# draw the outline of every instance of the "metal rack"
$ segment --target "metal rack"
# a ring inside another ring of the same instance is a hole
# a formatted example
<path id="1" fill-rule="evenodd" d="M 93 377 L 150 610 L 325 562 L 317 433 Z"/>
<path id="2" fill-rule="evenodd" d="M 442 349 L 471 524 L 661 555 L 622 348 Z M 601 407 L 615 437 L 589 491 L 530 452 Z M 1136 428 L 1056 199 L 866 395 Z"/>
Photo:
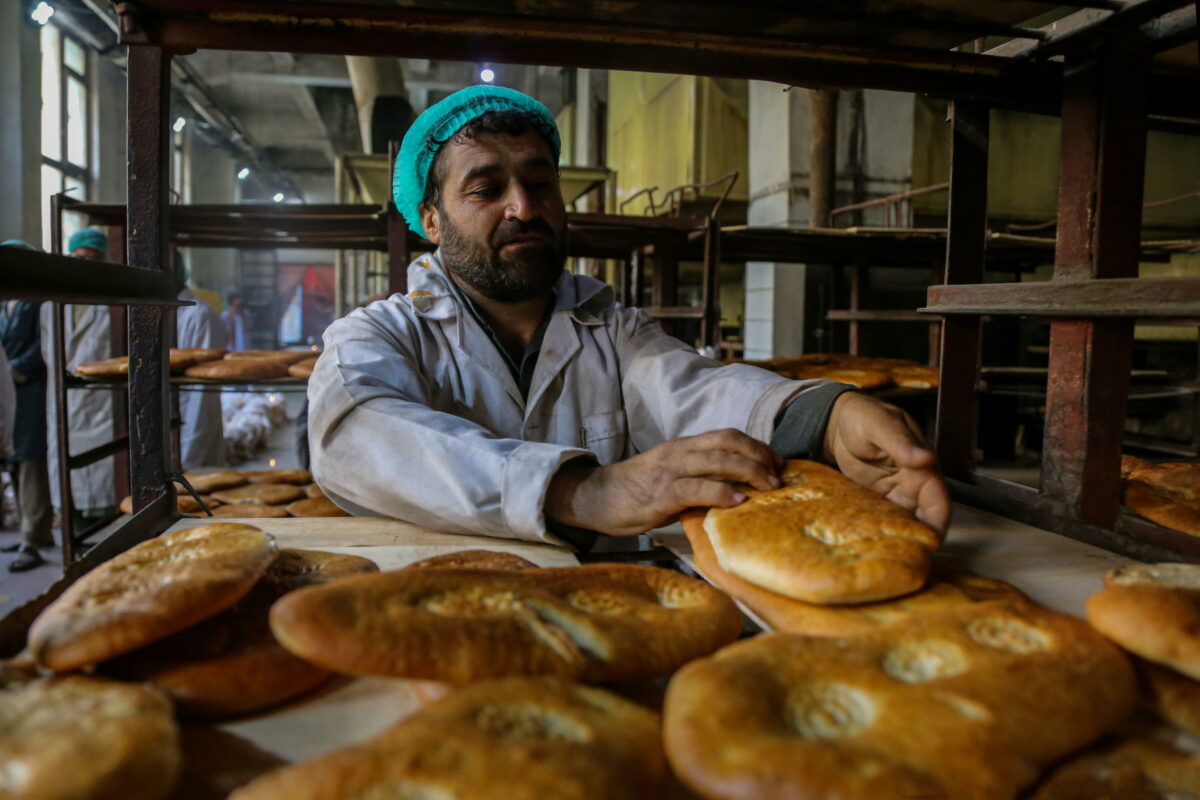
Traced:
<path id="1" fill-rule="evenodd" d="M 172 53 L 204 48 L 448 58 L 641 70 L 772 80 L 787 84 L 851 86 L 926 93 L 953 98 L 954 143 L 944 281 L 951 286 L 930 289 L 929 311 L 946 316 L 941 339 L 942 371 L 937 438 L 939 451 L 961 497 L 1004 506 L 1004 514 L 1032 514 L 1037 524 L 1104 541 L 1104 546 L 1149 552 L 1152 541 L 1196 554 L 1197 543 L 1153 526 L 1119 526 L 1126 535 L 1114 534 L 1119 422 L 1125 399 L 1124 379 L 1105 370 L 1128 371 L 1130 314 L 1097 304 L 1094 293 L 1119 290 L 1108 281 L 1132 279 L 1140 197 L 1142 152 L 1146 124 L 1199 131 L 1195 76 L 1149 74 L 1142 56 L 1196 41 L 1195 3 L 1170 0 L 1123 4 L 1109 0 L 1079 0 L 1065 5 L 1083 10 L 1049 30 L 1021 28 L 1015 23 L 1064 4 L 1040 2 L 880 3 L 867 8 L 820 0 L 798 6 L 761 1 L 730 8 L 698 0 L 638 1 L 618 7 L 594 0 L 563 6 L 471 0 L 399 5 L 353 0 L 341 2 L 285 2 L 281 0 L 144 0 L 117 4 L 122 40 L 129 47 L 130 263 L 140 268 L 162 265 L 169 210 L 166 193 L 169 68 Z M 1052 314 L 1066 303 L 1077 306 L 1072 319 L 1055 319 L 1048 436 L 1053 451 L 1037 503 L 972 481 L 970 462 L 980 314 Z M 1005 107 L 1064 115 L 1065 140 L 1056 280 L 1047 285 L 979 286 L 984 260 L 988 107 Z M 166 379 L 160 308 L 133 308 L 130 316 L 133 468 L 135 508 L 175 506 L 163 473 L 164 414 L 140 406 L 164 395 Z M 1173 305 L 1163 280 L 1145 279 L 1120 285 L 1122 304 L 1156 317 L 1194 316 L 1196 310 Z M 985 36 L 1008 40 L 982 54 L 961 46 Z M 1196 302 L 1197 279 L 1169 284 Z"/>

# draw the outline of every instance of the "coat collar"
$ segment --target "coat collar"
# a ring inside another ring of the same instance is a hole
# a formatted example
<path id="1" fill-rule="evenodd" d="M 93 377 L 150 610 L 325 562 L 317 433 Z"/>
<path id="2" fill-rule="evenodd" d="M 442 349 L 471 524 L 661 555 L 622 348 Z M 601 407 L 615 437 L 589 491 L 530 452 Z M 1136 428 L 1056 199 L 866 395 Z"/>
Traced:
<path id="1" fill-rule="evenodd" d="M 442 265 L 439 251 L 423 254 L 410 264 L 407 275 L 409 289 L 406 298 L 416 314 L 431 319 L 449 319 L 460 315 L 463 311 L 449 284 L 449 279 Z M 564 270 L 555 285 L 555 305 L 551 313 L 565 312 L 576 321 L 585 325 L 603 324 L 605 312 L 613 305 L 615 295 L 611 286 L 590 277 L 572 274 Z"/>

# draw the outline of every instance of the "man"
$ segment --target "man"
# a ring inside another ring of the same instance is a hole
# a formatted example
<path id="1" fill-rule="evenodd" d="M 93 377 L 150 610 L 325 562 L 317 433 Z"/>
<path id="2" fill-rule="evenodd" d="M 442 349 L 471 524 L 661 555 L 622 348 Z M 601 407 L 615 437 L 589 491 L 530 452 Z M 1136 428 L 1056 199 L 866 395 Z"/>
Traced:
<path id="1" fill-rule="evenodd" d="M 47 467 L 46 422 L 47 385 L 45 364 L 41 355 L 38 302 L 8 300 L 0 302 L 0 344 L 8 355 L 15 389 L 15 426 L 10 463 L 22 542 L 10 549 L 18 554 L 7 568 L 14 572 L 25 571 L 45 563 L 38 549 L 53 547 L 50 483 Z M 29 244 L 19 240 L 7 240 L 0 246 L 33 249 Z"/>
<path id="2" fill-rule="evenodd" d="M 589 546 L 596 533 L 631 536 L 661 525 L 689 506 L 734 506 L 745 498 L 733 485 L 741 482 L 763 490 L 778 486 L 781 457 L 820 457 L 943 530 L 950 505 L 934 459 L 913 422 L 898 409 L 826 381 L 792 381 L 747 365 L 722 366 L 667 335 L 646 313 L 615 304 L 610 286 L 563 271 L 567 224 L 557 174 L 560 138 L 546 107 L 511 89 L 477 86 L 455 94 L 427 110 L 408 131 L 396 163 L 394 199 L 412 228 L 440 246 L 436 253 L 419 258 L 409 267 L 409 294 L 369 305 L 332 324 L 309 385 L 312 467 L 326 494 L 352 513 L 390 515 L 437 529 Z"/>
<path id="3" fill-rule="evenodd" d="M 247 320 L 239 293 L 229 293 L 227 300 L 227 309 L 219 315 L 225 326 L 228 345 L 229 350 L 239 351 L 247 349 L 248 343 Z"/>
<path id="4" fill-rule="evenodd" d="M 43 358 L 48 367 L 47 424 L 48 458 L 53 504 L 60 508 L 56 411 L 54 399 L 59 375 L 83 362 L 113 358 L 110 307 L 97 305 L 65 305 L 64 310 L 64 333 L 65 365 L 56 365 L 53 352 L 53 303 L 43 303 L 41 310 L 41 348 Z M 114 398 L 112 392 L 104 389 L 76 389 L 68 391 L 69 454 L 78 454 L 111 441 L 113 437 Z M 72 498 L 77 511 L 76 525 L 85 525 L 92 521 L 103 519 L 115 513 L 115 473 L 114 460 L 110 457 L 71 472 Z M 70 237 L 67 250 L 70 256 L 90 261 L 104 261 L 108 256 L 107 236 L 100 230 L 85 227 Z"/>
<path id="5" fill-rule="evenodd" d="M 180 457 L 182 468 L 186 471 L 208 466 L 218 466 L 224 463 L 223 423 L 221 413 L 220 392 L 204 387 L 183 387 L 178 390 L 180 421 Z M 174 259 L 176 280 L 180 287 L 179 300 L 193 301 L 194 305 L 178 307 L 176 318 L 176 341 L 179 348 L 225 349 L 226 345 L 226 331 L 219 314 L 205 302 L 197 298 L 187 286 L 188 273 L 180 255 L 176 253 Z"/>

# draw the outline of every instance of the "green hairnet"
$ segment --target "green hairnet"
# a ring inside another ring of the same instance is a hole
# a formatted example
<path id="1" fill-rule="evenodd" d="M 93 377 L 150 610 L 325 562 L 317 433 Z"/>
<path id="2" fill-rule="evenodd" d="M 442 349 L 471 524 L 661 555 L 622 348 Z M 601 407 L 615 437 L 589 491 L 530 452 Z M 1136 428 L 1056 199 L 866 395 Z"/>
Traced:
<path id="1" fill-rule="evenodd" d="M 106 233 L 94 228 L 84 228 L 73 234 L 69 239 L 67 250 L 68 254 L 81 247 L 96 250 L 106 257 L 108 254 L 108 245 Z"/>
<path id="2" fill-rule="evenodd" d="M 477 85 L 458 91 L 425 110 L 414 122 L 406 134 L 396 160 L 392 188 L 396 207 L 408 223 L 410 229 L 420 235 L 425 235 L 419 214 L 419 206 L 424 200 L 430 168 L 440 147 L 467 123 L 489 111 L 520 111 L 535 115 L 543 120 L 552 138 L 552 158 L 557 162 L 561 148 L 560 138 L 554 118 L 542 103 L 516 90 L 491 85 Z"/>
<path id="3" fill-rule="evenodd" d="M 39 251 L 39 248 L 34 247 L 23 240 L 17 239 L 11 239 L 0 242 L 0 247 L 9 247 Z"/>

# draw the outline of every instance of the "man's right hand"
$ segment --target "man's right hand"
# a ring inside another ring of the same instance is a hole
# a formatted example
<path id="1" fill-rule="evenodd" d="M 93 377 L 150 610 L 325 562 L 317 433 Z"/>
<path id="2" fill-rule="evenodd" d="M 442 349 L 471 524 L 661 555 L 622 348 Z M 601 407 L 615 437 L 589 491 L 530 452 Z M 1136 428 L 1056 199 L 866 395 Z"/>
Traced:
<path id="1" fill-rule="evenodd" d="M 693 506 L 732 507 L 747 499 L 729 483 L 744 483 L 762 491 L 779 487 L 783 459 L 767 445 L 733 429 L 727 429 L 669 441 L 629 459 L 607 466 L 578 461 L 566 463 L 549 483 L 544 509 L 546 516 L 563 524 L 613 535 L 636 535 L 667 523 L 682 511 Z"/>

